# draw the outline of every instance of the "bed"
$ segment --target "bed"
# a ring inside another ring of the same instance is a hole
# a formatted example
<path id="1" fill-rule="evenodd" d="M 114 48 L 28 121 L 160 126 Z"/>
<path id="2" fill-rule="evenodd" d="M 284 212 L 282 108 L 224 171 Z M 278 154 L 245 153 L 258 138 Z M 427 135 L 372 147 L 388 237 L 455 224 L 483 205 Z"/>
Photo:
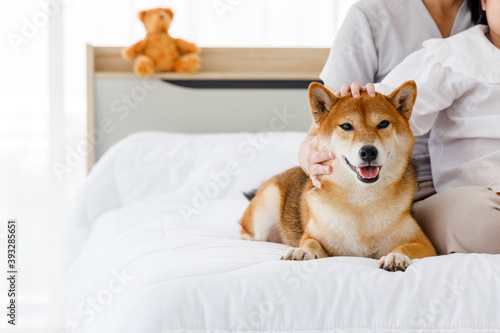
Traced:
<path id="1" fill-rule="evenodd" d="M 239 240 L 239 221 L 248 203 L 242 192 L 254 189 L 270 176 L 297 165 L 297 150 L 310 122 L 307 101 L 307 83 L 317 78 L 329 49 L 205 49 L 202 58 L 203 71 L 191 76 L 171 73 L 159 74 L 147 82 L 132 75 L 132 65 L 120 59 L 118 48 L 88 46 L 88 176 L 79 193 L 66 227 L 64 271 L 66 331 L 86 333 L 277 332 L 419 332 L 429 328 L 433 332 L 500 332 L 500 256 L 480 254 L 459 254 L 415 260 L 405 272 L 387 272 L 379 269 L 375 259 L 348 257 L 336 257 L 303 262 L 279 260 L 288 247 L 282 244 Z M 122 96 L 136 93 L 136 104 L 125 112 L 114 104 Z"/>
<path id="2" fill-rule="evenodd" d="M 247 205 L 243 192 L 256 187 L 268 177 L 296 164 L 297 148 L 305 133 L 299 132 L 274 132 L 223 134 L 181 134 L 158 132 L 141 132 L 129 136 L 109 149 L 95 166 L 81 189 L 66 231 L 65 276 L 67 321 L 70 331 L 122 333 L 203 332 L 419 332 L 427 328 L 435 332 L 498 332 L 500 328 L 500 255 L 458 254 L 415 260 L 405 272 L 388 272 L 379 269 L 376 260 L 367 258 L 337 257 L 302 262 L 278 260 L 288 246 L 281 244 L 240 240 L 238 221 Z"/>

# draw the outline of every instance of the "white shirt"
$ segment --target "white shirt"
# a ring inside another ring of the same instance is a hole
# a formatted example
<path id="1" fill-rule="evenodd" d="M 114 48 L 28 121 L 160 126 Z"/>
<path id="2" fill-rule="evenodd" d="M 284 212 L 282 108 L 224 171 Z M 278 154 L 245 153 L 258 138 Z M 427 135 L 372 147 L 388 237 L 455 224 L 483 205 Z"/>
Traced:
<path id="1" fill-rule="evenodd" d="M 432 128 L 429 145 L 433 178 L 435 187 L 438 192 L 461 186 L 487 186 L 496 192 L 500 192 L 500 50 L 488 40 L 485 34 L 488 26 L 480 25 L 447 39 L 435 39 L 425 42 L 423 49 L 410 55 L 385 78 L 376 88 L 381 93 L 388 94 L 406 80 L 414 80 L 417 85 L 417 97 L 410 121 L 411 128 L 416 135 L 425 133 Z"/>
<path id="2" fill-rule="evenodd" d="M 326 63 L 321 73 L 320 77 L 324 83 L 338 90 L 346 83 L 358 82 L 363 85 L 372 82 L 380 82 L 384 77 L 410 54 L 422 48 L 423 41 L 433 38 L 441 38 L 440 30 L 421 0 L 362 0 L 351 6 L 342 25 L 337 34 Z M 417 168 L 419 181 L 432 180 L 428 148 L 427 144 L 429 136 L 427 134 L 416 138 L 413 155 Z M 464 1 L 459 9 L 452 28 L 451 35 L 464 31 L 472 26 L 470 13 L 467 7 L 467 1 Z"/>

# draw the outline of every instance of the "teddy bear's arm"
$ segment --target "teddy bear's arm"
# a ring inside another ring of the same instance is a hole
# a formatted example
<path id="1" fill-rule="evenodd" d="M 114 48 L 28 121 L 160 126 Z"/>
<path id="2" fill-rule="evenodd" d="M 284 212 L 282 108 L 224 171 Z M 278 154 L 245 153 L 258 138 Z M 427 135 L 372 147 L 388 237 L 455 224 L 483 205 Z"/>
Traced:
<path id="1" fill-rule="evenodd" d="M 125 59 L 129 60 L 134 58 L 138 56 L 143 50 L 146 44 L 147 43 L 143 40 L 142 40 L 138 42 L 129 47 L 122 50 L 122 55 Z"/>
<path id="2" fill-rule="evenodd" d="M 197 53 L 200 51 L 199 50 L 198 46 L 193 43 L 187 41 L 182 39 L 175 39 L 176 43 L 179 50 L 184 53 Z"/>

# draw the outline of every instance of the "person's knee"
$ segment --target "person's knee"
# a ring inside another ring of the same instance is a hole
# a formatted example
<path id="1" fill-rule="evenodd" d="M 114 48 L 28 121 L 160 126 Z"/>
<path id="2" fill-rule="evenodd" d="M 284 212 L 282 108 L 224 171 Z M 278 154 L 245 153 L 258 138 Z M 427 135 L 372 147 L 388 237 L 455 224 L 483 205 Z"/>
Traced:
<path id="1" fill-rule="evenodd" d="M 480 189 L 475 187 L 470 187 L 459 187 L 437 193 L 426 199 L 415 204 L 413 208 L 415 217 L 418 221 L 426 224 L 430 223 L 436 226 L 443 223 L 448 226 L 456 220 L 460 220 L 471 212 L 471 207 L 476 207 L 476 201 L 480 201 L 477 194 Z"/>
<path id="2" fill-rule="evenodd" d="M 438 193 L 435 199 L 440 208 L 438 213 L 461 220 L 469 216 L 475 216 L 477 211 L 482 211 L 491 207 L 491 197 L 494 197 L 495 193 L 490 189 L 486 187 L 474 186 L 466 186 L 462 187 L 459 187 Z"/>
<path id="3" fill-rule="evenodd" d="M 468 186 L 451 189 L 438 193 L 414 205 L 414 215 L 417 221 L 434 244 L 438 253 L 443 254 L 453 252 L 485 252 L 478 242 L 479 237 L 487 242 L 490 237 L 484 237 L 489 233 L 496 234 L 500 233 L 500 199 L 493 191 L 486 187 Z"/>
<path id="4" fill-rule="evenodd" d="M 463 252 L 498 253 L 500 250 L 496 240 L 500 238 L 500 198 L 490 189 L 486 187 L 472 186 L 461 187 L 438 193 L 437 201 L 440 207 L 439 211 L 432 219 L 432 223 L 438 223 L 440 231 L 444 233 L 446 252 Z"/>

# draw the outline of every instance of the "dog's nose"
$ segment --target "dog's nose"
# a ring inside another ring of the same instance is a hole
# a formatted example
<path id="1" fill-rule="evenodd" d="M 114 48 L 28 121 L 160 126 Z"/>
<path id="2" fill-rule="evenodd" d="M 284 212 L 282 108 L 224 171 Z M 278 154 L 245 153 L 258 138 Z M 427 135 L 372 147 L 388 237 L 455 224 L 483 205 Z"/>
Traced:
<path id="1" fill-rule="evenodd" d="M 378 151 L 376 147 L 372 146 L 364 146 L 360 149 L 359 154 L 362 160 L 366 162 L 370 162 L 376 159 L 378 155 Z"/>

